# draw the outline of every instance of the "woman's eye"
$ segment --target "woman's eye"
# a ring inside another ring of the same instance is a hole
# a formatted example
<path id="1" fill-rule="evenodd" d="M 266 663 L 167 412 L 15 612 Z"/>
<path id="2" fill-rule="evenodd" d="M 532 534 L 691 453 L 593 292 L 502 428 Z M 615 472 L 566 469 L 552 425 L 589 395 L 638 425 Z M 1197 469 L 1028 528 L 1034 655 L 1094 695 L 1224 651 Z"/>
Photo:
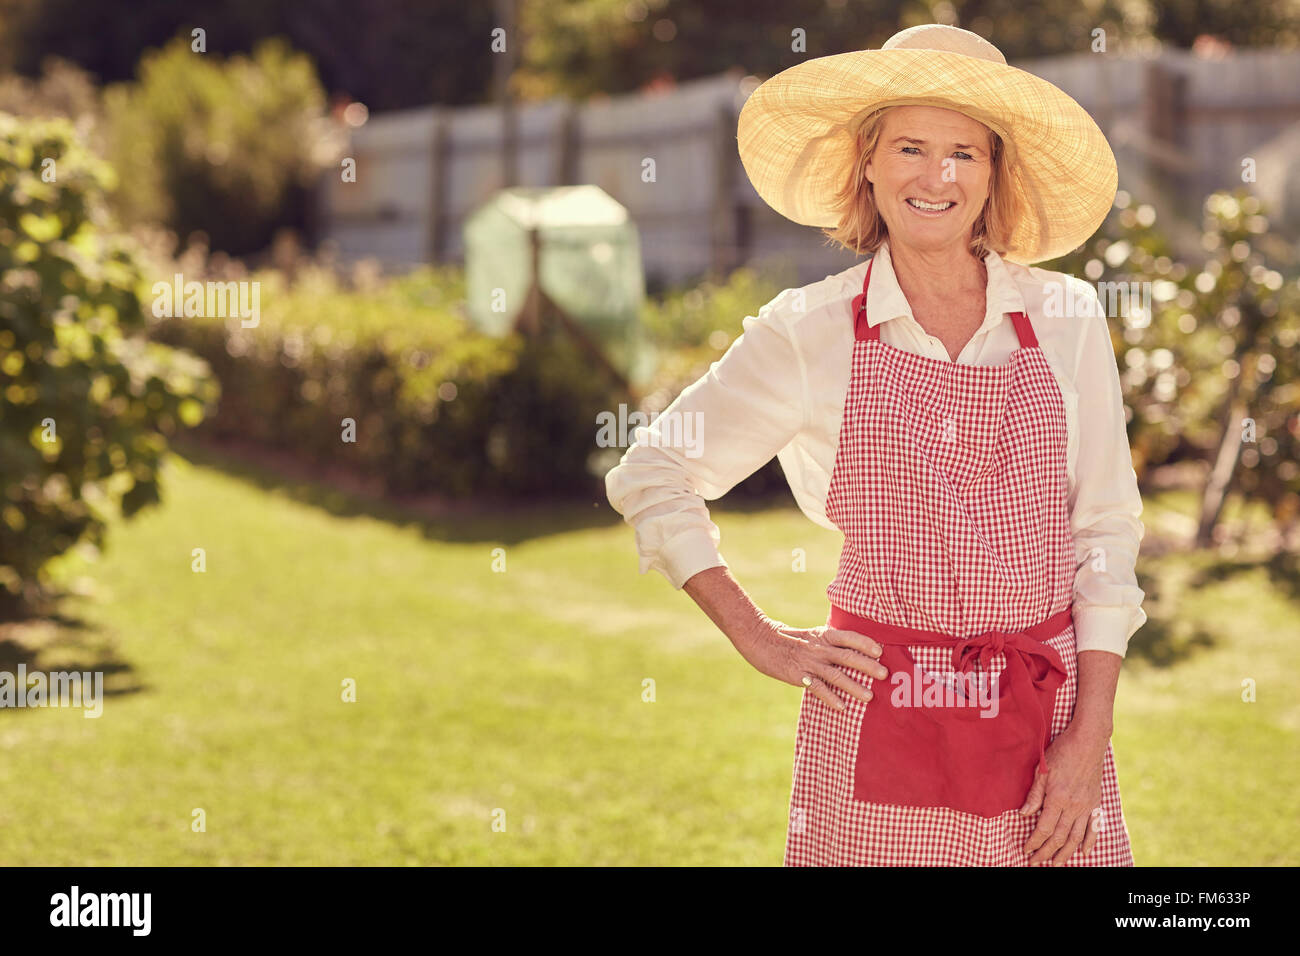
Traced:
<path id="1" fill-rule="evenodd" d="M 974 157 L 970 154 L 962 151 L 958 151 L 955 155 L 961 156 L 965 159 L 969 160 L 973 160 Z"/>
<path id="2" fill-rule="evenodd" d="M 901 151 L 906 153 L 909 150 L 916 150 L 919 154 L 919 148 L 910 146 L 901 148 Z"/>

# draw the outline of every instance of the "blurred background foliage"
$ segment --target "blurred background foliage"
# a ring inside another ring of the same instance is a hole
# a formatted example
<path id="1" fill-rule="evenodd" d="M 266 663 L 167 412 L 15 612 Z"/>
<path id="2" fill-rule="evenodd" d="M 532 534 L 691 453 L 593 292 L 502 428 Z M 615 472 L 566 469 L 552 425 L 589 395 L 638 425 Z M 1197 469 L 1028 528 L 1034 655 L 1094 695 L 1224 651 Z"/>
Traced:
<path id="1" fill-rule="evenodd" d="M 589 364 L 565 338 L 546 338 L 526 349 L 520 336 L 497 338 L 475 332 L 462 315 L 464 272 L 452 267 L 419 269 L 403 276 L 385 277 L 360 269 L 345 279 L 328 266 L 306 260 L 296 264 L 292 283 L 276 269 L 252 273 L 203 261 L 203 251 L 195 248 L 175 265 L 184 273 L 260 282 L 261 318 L 257 328 L 243 328 L 239 318 L 198 317 L 162 318 L 153 322 L 152 338 L 191 350 L 208 361 L 225 388 L 225 401 L 197 433 L 292 452 L 316 466 L 342 465 L 381 479 L 385 492 L 467 496 L 477 493 L 558 495 L 594 484 L 588 465 L 597 412 L 627 398 L 589 374 Z M 343 420 L 354 421 L 355 442 L 343 442 Z"/>
<path id="2" fill-rule="evenodd" d="M 136 80 L 98 88 L 92 74 L 70 62 L 48 57 L 39 76 L 0 75 L 0 110 L 19 116 L 66 116 L 117 174 L 117 186 L 108 199 L 121 227 L 159 226 L 185 239 L 198 232 L 204 244 L 234 255 L 256 254 L 268 248 L 278 231 L 310 232 L 313 187 L 325 164 L 335 161 L 343 140 L 341 127 L 327 115 L 324 92 L 310 58 L 275 38 L 262 42 L 251 56 L 195 55 L 188 37 L 178 36 L 162 49 L 144 53 Z"/>
<path id="3" fill-rule="evenodd" d="M 1267 217 L 1258 198 L 1241 191 L 1207 196 L 1202 214 L 1199 258 L 1177 257 L 1152 208 L 1122 191 L 1101 230 L 1078 251 L 1044 266 L 1116 288 L 1111 326 L 1129 418 L 1129 434 L 1135 466 L 1143 491 L 1151 491 L 1156 467 L 1189 465 L 1201 500 L 1195 542 L 1208 546 L 1229 493 L 1271 508 L 1285 534 L 1296 527 L 1300 508 L 1300 271 L 1300 255 L 1294 245 L 1269 234 Z M 1148 295 L 1150 302 L 1123 298 L 1126 289 Z"/>
<path id="4" fill-rule="evenodd" d="M 112 181 L 111 167 L 88 152 L 65 119 L 20 121 L 0 113 L 0 421 L 0 471 L 4 493 L 0 505 L 0 616 L 19 605 L 35 606 L 43 599 L 41 571 L 46 561 L 81 542 L 93 548 L 101 544 L 107 523 L 115 514 L 131 515 L 159 499 L 158 470 L 169 439 L 181 426 L 197 424 L 216 399 L 218 386 L 201 360 L 146 340 L 138 287 L 143 277 L 136 250 L 112 230 L 103 207 L 104 190 Z"/>
<path id="5" fill-rule="evenodd" d="M 0 71 L 35 76 L 48 56 L 70 61 L 92 74 L 100 85 L 133 80 L 143 54 L 199 27 L 206 31 L 207 52 L 221 57 L 253 52 L 263 40 L 279 36 L 316 63 L 324 85 L 341 97 L 359 100 L 376 110 L 426 105 L 431 102 L 470 103 L 481 99 L 490 86 L 492 63 L 466 37 L 487 37 L 494 20 L 492 4 L 418 0 L 314 0 L 310 4 L 295 0 L 112 0 L 88 4 L 72 0 L 0 0 Z"/>
<path id="6" fill-rule="evenodd" d="M 737 67 L 768 76 L 806 58 L 878 45 L 899 28 L 926 22 L 952 22 L 986 35 L 996 32 L 1000 47 L 1009 59 L 1087 50 L 1094 29 L 1105 29 L 1113 49 L 1146 47 L 1158 41 L 1189 49 L 1200 34 L 1211 34 L 1237 46 L 1295 46 L 1300 43 L 1300 2 L 1290 0 L 1244 5 L 1230 0 L 1106 0 L 879 0 L 867 6 L 846 0 L 566 0 L 562 3 L 524 3 L 518 25 L 526 37 L 511 88 L 520 97 L 613 95 L 642 88 L 670 76 L 681 82 Z M 492 63 L 469 38 L 486 39 L 502 18 L 496 4 L 437 0 L 318 0 L 306 5 L 297 0 L 115 0 L 90 4 L 74 0 L 0 0 L 0 70 L 35 76 L 46 54 L 70 60 L 106 83 L 130 80 L 143 53 L 197 27 L 206 29 L 210 54 L 250 53 L 264 39 L 278 35 L 313 59 L 327 88 L 379 110 L 439 103 L 461 105 L 484 101 L 493 91 Z M 805 30 L 807 53 L 791 52 L 791 30 Z"/>
<path id="7" fill-rule="evenodd" d="M 188 40 L 180 36 L 161 50 L 147 53 L 140 62 L 137 82 L 111 85 L 104 93 L 106 152 L 122 181 L 113 202 L 125 224 L 156 222 L 182 235 L 203 231 L 213 247 L 238 255 L 260 251 L 269 245 L 277 228 L 304 229 L 308 221 L 312 184 L 338 151 L 324 114 L 325 96 L 310 58 L 278 40 L 263 41 L 251 56 L 195 56 Z"/>
<path id="8" fill-rule="evenodd" d="M 592 448 L 595 414 L 627 402 L 657 413 L 726 351 L 750 316 L 795 279 L 770 265 L 667 290 L 645 303 L 641 322 L 660 363 L 652 381 L 635 396 L 601 380 L 567 340 L 482 337 L 463 318 L 464 276 L 448 266 L 388 277 L 366 267 L 343 273 L 325 251 L 303 252 L 299 237 L 312 235 L 312 185 L 339 154 L 345 105 L 359 100 L 372 109 L 483 102 L 495 95 L 492 58 L 481 55 L 500 14 L 493 6 L 377 0 L 362 7 L 344 2 L 110 2 L 88 6 L 59 0 L 0 0 L 0 114 L 7 114 L 4 301 L 2 467 L 7 499 L 0 531 L 24 546 L 3 564 L 9 594 L 37 580 L 40 563 L 103 525 L 77 489 L 115 471 L 132 475 L 120 491 L 128 513 L 158 494 L 152 469 L 178 422 L 216 440 L 242 440 L 379 477 L 390 493 L 601 495 L 601 476 L 622 450 Z M 1122 194 L 1099 234 L 1073 255 L 1043 265 L 1098 282 L 1150 284 L 1153 308 L 1112 319 L 1136 468 L 1145 492 L 1179 469 L 1201 500 L 1196 541 L 1209 544 L 1228 496 L 1266 503 L 1283 535 L 1295 531 L 1298 513 L 1297 250 L 1271 236 L 1260 201 L 1244 194 L 1208 196 L 1199 222 L 1158 221 L 1153 207 Z M 737 68 L 765 76 L 806 58 L 880 43 L 899 27 L 938 19 L 996 35 L 1009 58 L 1087 49 L 1094 29 L 1105 29 L 1112 47 L 1191 46 L 1205 33 L 1240 46 L 1300 43 L 1300 0 L 1249 9 L 1215 0 L 880 3 L 870 17 L 848 2 L 741 3 L 734 0 L 576 0 L 519 7 L 520 50 L 509 89 L 520 97 L 601 97 Z M 257 281 L 263 294 L 259 329 L 220 318 L 144 318 L 153 281 L 178 273 L 192 280 Z M 84 331 L 109 343 L 71 372 L 52 363 L 69 316 L 95 316 Z M 31 429 L 51 406 L 62 430 L 57 468 Z M 785 486 L 775 459 L 739 486 L 759 495 Z M 42 182 L 34 162 L 67 154 L 57 185 Z M 342 419 L 358 416 L 355 443 L 340 442 Z M 807 52 L 790 51 L 794 28 L 806 31 Z M 1250 418 L 1258 440 L 1241 439 L 1241 419 Z M 195 28 L 204 30 L 204 54 L 192 52 Z"/>

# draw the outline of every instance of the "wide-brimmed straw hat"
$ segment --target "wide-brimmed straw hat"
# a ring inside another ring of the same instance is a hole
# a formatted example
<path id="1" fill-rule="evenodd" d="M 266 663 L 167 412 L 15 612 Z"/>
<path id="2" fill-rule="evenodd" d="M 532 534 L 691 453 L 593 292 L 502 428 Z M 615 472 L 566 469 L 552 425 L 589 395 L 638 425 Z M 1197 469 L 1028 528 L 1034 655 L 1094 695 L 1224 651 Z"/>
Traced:
<path id="1" fill-rule="evenodd" d="M 922 105 L 956 110 L 984 124 L 1002 138 L 1011 175 L 1010 186 L 1025 213 L 1014 228 L 1005 259 L 1026 264 L 1057 258 L 1077 248 L 1097 230 L 1113 203 L 1117 186 L 1117 164 L 1106 138 L 1087 112 L 1071 97 L 1046 80 L 1009 65 L 996 46 L 971 31 L 931 23 L 898 32 L 878 50 L 863 50 L 812 59 L 787 69 L 765 81 L 749 96 L 738 118 L 738 150 L 745 169 L 758 194 L 780 214 L 800 224 L 828 228 L 839 226 L 832 199 L 848 180 L 856 146 L 848 124 L 856 115 L 889 106 Z"/>

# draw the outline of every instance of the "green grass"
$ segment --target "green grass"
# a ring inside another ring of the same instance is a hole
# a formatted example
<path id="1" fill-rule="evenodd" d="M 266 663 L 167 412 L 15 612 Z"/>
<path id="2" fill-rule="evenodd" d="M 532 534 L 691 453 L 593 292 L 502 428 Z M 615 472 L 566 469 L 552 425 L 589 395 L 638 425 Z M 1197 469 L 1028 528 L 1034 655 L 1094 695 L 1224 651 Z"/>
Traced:
<path id="1" fill-rule="evenodd" d="M 325 491 L 175 459 L 168 468 L 164 505 L 114 529 L 101 561 L 84 568 L 65 561 L 62 576 L 89 575 L 94 591 L 65 601 L 58 622 L 18 627 L 0 647 L 34 667 L 104 666 L 113 690 L 98 721 L 60 709 L 0 712 L 0 864 L 780 864 L 799 691 L 754 673 L 688 598 L 656 574 L 637 575 L 632 531 L 600 501 L 471 517 L 417 519 Z M 1128 821 L 1139 865 L 1300 863 L 1297 815 L 1297 586 L 1294 568 L 1175 552 L 1141 566 L 1153 620 L 1135 639 L 1118 697 L 1115 744 Z M 824 588 L 834 569 L 837 539 L 790 509 L 716 510 L 728 561 L 760 605 L 776 618 L 809 625 L 825 620 Z M 207 572 L 191 571 L 191 548 L 206 549 Z M 807 573 L 791 572 L 793 548 L 807 550 Z M 1257 703 L 1240 701 L 1245 678 L 1256 680 Z M 341 701 L 342 681 L 356 680 L 357 702 Z M 206 833 L 190 829 L 195 807 L 206 813 Z M 491 570 L 497 547 L 505 548 L 506 572 Z M 641 699 L 646 679 L 655 681 L 655 702 Z M 496 810 L 505 812 L 505 832 L 492 829 Z"/>

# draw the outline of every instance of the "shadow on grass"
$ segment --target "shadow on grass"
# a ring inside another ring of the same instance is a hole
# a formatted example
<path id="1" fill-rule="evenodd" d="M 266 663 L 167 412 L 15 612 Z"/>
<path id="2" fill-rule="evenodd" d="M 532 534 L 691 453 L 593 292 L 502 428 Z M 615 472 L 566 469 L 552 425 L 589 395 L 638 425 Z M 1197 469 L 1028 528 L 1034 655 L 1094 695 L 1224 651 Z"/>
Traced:
<path id="1" fill-rule="evenodd" d="M 1271 586 L 1293 602 L 1300 602 L 1300 555 L 1287 552 L 1279 552 L 1266 560 L 1250 560 L 1222 559 L 1198 571 L 1189 585 L 1194 588 L 1224 582 L 1236 576 L 1262 568 L 1267 575 Z"/>
<path id="2" fill-rule="evenodd" d="M 1144 604 L 1149 620 L 1132 636 L 1127 655 L 1157 667 L 1169 667 L 1184 661 L 1201 651 L 1214 648 L 1222 640 L 1200 622 L 1181 613 L 1180 594 L 1227 582 L 1262 569 L 1267 575 L 1270 587 L 1292 602 L 1300 602 L 1300 557 L 1282 551 L 1267 558 L 1237 559 L 1218 557 L 1199 552 L 1197 564 L 1186 577 L 1174 580 L 1166 575 L 1148 574 L 1139 566 L 1138 582 L 1146 594 Z"/>
<path id="3" fill-rule="evenodd" d="M 174 451 L 194 464 L 212 468 L 265 491 L 286 495 L 295 501 L 321 509 L 337 517 L 369 517 L 404 526 L 416 523 L 426 539 L 449 542 L 514 544 L 555 534 L 613 526 L 623 522 L 623 517 L 613 510 L 603 492 L 565 497 L 498 498 L 481 494 L 470 499 L 454 499 L 438 496 L 401 496 L 384 494 L 378 481 L 337 469 L 317 469 L 289 455 L 244 443 L 185 437 L 172 443 Z M 788 487 L 772 492 L 768 481 L 760 493 L 735 493 L 707 505 L 718 512 L 758 512 L 769 508 L 794 505 Z"/>
<path id="4" fill-rule="evenodd" d="M 1172 580 L 1166 575 L 1144 573 L 1144 564 L 1140 561 L 1137 576 L 1139 585 L 1145 594 L 1143 605 L 1148 619 L 1130 639 L 1127 651 L 1127 659 L 1142 661 L 1156 667 L 1171 667 L 1188 659 L 1199 651 L 1211 649 L 1217 643 L 1214 635 L 1198 623 L 1180 616 L 1178 594 L 1182 586 Z"/>
<path id="5" fill-rule="evenodd" d="M 84 620 L 59 613 L 34 613 L 0 624 L 0 671 L 17 675 L 20 664 L 27 674 L 58 672 L 100 672 L 103 676 L 103 695 L 107 697 L 138 693 L 147 688 L 138 678 L 131 664 L 119 658 L 110 640 L 88 627 Z M 0 713 L 10 708 L 0 706 Z"/>

